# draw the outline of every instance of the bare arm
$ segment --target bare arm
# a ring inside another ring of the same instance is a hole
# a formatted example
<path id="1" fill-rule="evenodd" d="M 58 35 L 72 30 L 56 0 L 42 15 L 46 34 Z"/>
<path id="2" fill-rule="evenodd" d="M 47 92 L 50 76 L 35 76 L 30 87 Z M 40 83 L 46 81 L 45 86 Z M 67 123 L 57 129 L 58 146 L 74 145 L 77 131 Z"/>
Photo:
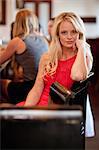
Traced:
<path id="1" fill-rule="evenodd" d="M 44 65 L 46 60 L 45 59 L 46 55 L 44 54 L 41 59 L 39 65 L 38 73 L 36 79 L 35 83 L 33 87 L 28 94 L 27 98 L 26 99 L 25 105 L 23 106 L 32 106 L 36 105 L 39 101 L 41 95 L 44 88 L 43 74 L 44 70 Z"/>
<path id="2" fill-rule="evenodd" d="M 14 53 L 22 53 L 25 49 L 25 44 L 24 43 L 20 38 L 16 37 L 17 38 L 12 39 L 8 44 L 6 48 L 2 51 L 0 53 L 0 64 L 4 63 L 6 61 L 12 57 Z"/>
<path id="3" fill-rule="evenodd" d="M 81 40 L 77 40 L 76 45 L 78 49 L 77 56 L 72 68 L 71 73 L 71 78 L 76 81 L 79 81 L 85 79 L 89 73 L 92 67 L 93 59 L 91 53 L 90 48 L 87 43 L 85 43 Z"/>

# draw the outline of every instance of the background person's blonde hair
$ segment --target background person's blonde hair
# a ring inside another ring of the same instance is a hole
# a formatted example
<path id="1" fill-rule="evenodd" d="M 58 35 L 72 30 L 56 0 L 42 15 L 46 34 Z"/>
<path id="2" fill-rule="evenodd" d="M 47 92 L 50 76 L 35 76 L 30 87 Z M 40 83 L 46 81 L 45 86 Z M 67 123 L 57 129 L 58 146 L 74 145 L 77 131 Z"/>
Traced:
<path id="1" fill-rule="evenodd" d="M 33 32 L 34 31 L 39 31 L 39 25 L 37 16 L 33 13 L 34 12 L 28 9 L 22 9 L 17 13 L 16 17 L 13 30 L 13 37 L 18 37 L 16 36 L 20 37 L 24 37 L 29 34 Z"/>
<path id="2" fill-rule="evenodd" d="M 65 21 L 66 20 L 72 23 L 75 28 L 75 29 L 79 34 L 79 39 L 84 40 L 82 41 L 86 42 L 85 33 L 85 29 L 83 21 L 80 17 L 72 12 L 64 12 L 62 13 L 56 17 L 55 18 L 54 24 L 53 26 L 53 30 L 52 28 L 53 32 L 52 41 L 50 45 L 48 55 L 49 53 L 49 59 L 46 66 L 45 65 L 45 70 L 44 74 L 54 74 L 54 73 L 56 70 L 58 64 L 58 60 L 62 57 L 62 50 L 61 45 L 59 39 L 59 29 L 61 22 Z"/>

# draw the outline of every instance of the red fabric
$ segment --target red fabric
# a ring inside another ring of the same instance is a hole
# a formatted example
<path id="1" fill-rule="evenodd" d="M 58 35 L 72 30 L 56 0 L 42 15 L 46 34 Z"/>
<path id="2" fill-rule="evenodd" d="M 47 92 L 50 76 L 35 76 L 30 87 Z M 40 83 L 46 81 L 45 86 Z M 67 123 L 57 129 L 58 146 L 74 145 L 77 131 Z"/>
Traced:
<path id="1" fill-rule="evenodd" d="M 17 103 L 16 106 L 24 106 L 25 102 L 26 101 L 24 101 Z"/>
<path id="2" fill-rule="evenodd" d="M 50 88 L 51 84 L 55 82 L 56 81 L 57 81 L 61 84 L 69 89 L 70 89 L 74 81 L 70 78 L 71 70 L 73 64 L 75 60 L 76 56 L 73 57 L 67 60 L 63 60 L 59 61 L 59 62 L 56 72 L 53 76 L 48 76 L 48 75 L 44 78 L 47 80 L 44 80 L 45 86 L 39 101 L 37 105 L 42 106 L 47 106 L 48 104 L 48 100 Z M 24 105 L 24 101 L 22 104 L 22 102 L 20 103 L 16 106 L 20 106 Z"/>

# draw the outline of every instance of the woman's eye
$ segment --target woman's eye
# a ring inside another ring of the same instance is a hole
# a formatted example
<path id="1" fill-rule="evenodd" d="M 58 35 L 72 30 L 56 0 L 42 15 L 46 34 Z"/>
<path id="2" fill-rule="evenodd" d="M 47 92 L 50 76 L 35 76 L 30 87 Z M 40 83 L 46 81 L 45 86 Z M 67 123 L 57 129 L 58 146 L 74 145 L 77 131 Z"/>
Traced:
<path id="1" fill-rule="evenodd" d="M 66 31 L 61 31 L 61 34 L 66 35 L 67 35 L 68 32 Z"/>
<path id="2" fill-rule="evenodd" d="M 64 36 L 71 35 L 71 36 L 75 36 L 77 33 L 77 31 L 75 30 L 71 30 L 73 31 L 61 31 L 60 34 Z"/>
<path id="3" fill-rule="evenodd" d="M 72 33 L 73 34 L 77 34 L 77 31 L 73 30 Z"/>

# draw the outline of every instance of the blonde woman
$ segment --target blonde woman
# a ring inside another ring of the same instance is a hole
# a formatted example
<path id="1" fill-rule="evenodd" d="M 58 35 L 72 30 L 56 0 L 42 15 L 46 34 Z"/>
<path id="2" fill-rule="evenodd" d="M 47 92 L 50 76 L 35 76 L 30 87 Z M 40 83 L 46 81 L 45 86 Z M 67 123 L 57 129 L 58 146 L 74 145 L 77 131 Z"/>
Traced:
<path id="1" fill-rule="evenodd" d="M 25 105 L 25 106 L 42 105 L 48 105 L 49 93 L 50 86 L 53 82 L 57 81 L 66 87 L 70 89 L 74 82 L 75 81 L 79 81 L 85 79 L 89 73 L 92 67 L 93 59 L 90 51 L 90 47 L 86 42 L 85 34 L 85 30 L 83 22 L 80 17 L 73 13 L 69 12 L 67 13 L 63 13 L 56 17 L 53 29 L 53 36 L 51 44 L 47 53 L 42 56 L 41 60 L 40 60 L 38 73 L 35 84 L 29 93 L 26 100 Z"/>
<path id="2" fill-rule="evenodd" d="M 7 60 L 13 56 L 15 57 L 17 63 L 22 66 L 23 70 L 23 79 L 22 77 L 23 82 L 16 82 L 9 80 L 4 80 L 2 79 L 0 80 L 1 84 L 1 91 L 4 97 L 6 95 L 9 100 L 8 102 L 15 104 L 19 102 L 24 100 L 29 92 L 33 85 L 37 74 L 39 61 L 42 54 L 48 50 L 48 44 L 43 37 L 39 33 L 39 25 L 38 20 L 36 16 L 31 10 L 27 9 L 22 9 L 16 14 L 16 18 L 14 23 L 13 32 L 13 38 L 8 44 L 6 49 L 1 53 L 0 54 L 0 64 L 4 63 Z"/>
<path id="3" fill-rule="evenodd" d="M 36 105 L 43 106 L 48 106 L 49 94 L 51 84 L 57 81 L 64 86 L 69 89 L 70 89 L 75 81 L 78 81 L 86 79 L 91 69 L 92 69 L 93 59 L 90 49 L 90 46 L 86 43 L 85 30 L 84 24 L 80 17 L 77 15 L 71 12 L 65 12 L 58 15 L 55 19 L 55 20 L 53 28 L 53 34 L 52 41 L 50 45 L 49 50 L 46 54 L 43 55 L 40 61 L 39 66 L 38 74 L 36 80 L 36 81 L 33 87 L 30 91 L 27 97 L 26 101 L 24 105 L 27 106 L 32 106 Z M 91 129 L 93 130 L 88 129 L 92 132 L 91 133 L 86 129 L 87 136 L 92 136 L 94 135 L 93 124 L 92 116 L 90 108 L 89 101 L 88 102 L 88 112 L 90 111 L 86 117 L 91 119 Z"/>

